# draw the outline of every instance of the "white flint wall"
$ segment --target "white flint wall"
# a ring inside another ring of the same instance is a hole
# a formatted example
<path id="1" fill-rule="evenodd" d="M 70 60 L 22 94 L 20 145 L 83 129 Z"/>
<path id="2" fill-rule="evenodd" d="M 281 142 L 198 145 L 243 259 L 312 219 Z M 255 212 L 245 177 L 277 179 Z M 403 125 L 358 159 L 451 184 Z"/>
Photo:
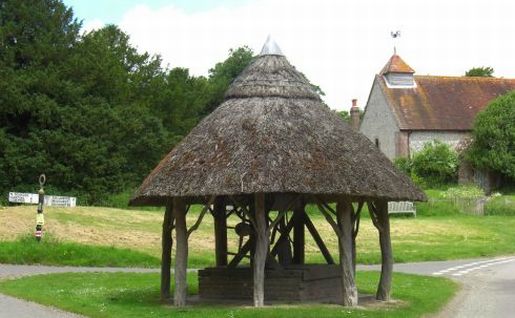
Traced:
<path id="1" fill-rule="evenodd" d="M 360 126 L 360 132 L 367 136 L 374 144 L 377 138 L 380 150 L 390 159 L 393 160 L 396 155 L 396 134 L 399 130 L 395 118 L 388 105 L 379 84 L 375 79 L 365 111 L 365 114 L 362 122 Z"/>
<path id="2" fill-rule="evenodd" d="M 438 140 L 450 146 L 455 149 L 461 141 L 471 134 L 467 132 L 441 131 L 412 131 L 409 136 L 409 144 L 410 154 L 412 155 L 416 152 L 420 151 L 423 147 L 425 143 L 435 140 Z"/>

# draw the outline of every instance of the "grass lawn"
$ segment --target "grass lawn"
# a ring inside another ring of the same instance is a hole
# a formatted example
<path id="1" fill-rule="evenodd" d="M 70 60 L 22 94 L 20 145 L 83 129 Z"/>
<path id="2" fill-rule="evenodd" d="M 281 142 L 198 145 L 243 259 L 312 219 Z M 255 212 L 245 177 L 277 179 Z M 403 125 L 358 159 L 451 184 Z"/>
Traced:
<path id="1" fill-rule="evenodd" d="M 58 265 L 80 266 L 141 267 L 156 267 L 160 265 L 160 259 L 142 252 L 123 248 L 118 248 L 110 246 L 87 245 L 70 242 L 62 242 L 52 237 L 47 236 L 45 239 L 38 243 L 33 236 L 28 235 L 13 241 L 0 241 L 0 263 L 19 264 L 35 264 Z"/>
<path id="2" fill-rule="evenodd" d="M 349 309 L 336 305 L 281 305 L 259 309 L 248 307 L 198 305 L 177 310 L 172 307 L 159 305 L 159 274 L 111 273 L 67 273 L 35 276 L 0 282 L 0 292 L 93 317 L 198 317 L 202 318 L 231 317 L 352 317 L 420 317 L 426 314 L 437 312 L 454 294 L 458 288 L 456 284 L 448 279 L 404 274 L 395 274 L 393 278 L 393 297 L 399 301 L 384 305 L 359 309 Z M 358 272 L 357 283 L 360 293 L 374 294 L 379 277 L 377 272 Z M 190 285 L 189 294 L 197 294 L 197 275 L 191 272 L 188 277 Z"/>
<path id="3" fill-rule="evenodd" d="M 392 217 L 391 221 L 393 250 L 396 262 L 456 259 L 462 258 L 511 254 L 515 253 L 515 236 L 513 232 L 515 225 L 515 217 L 497 215 L 481 217 L 450 213 L 428 216 L 422 214 L 416 217 Z M 45 211 L 46 215 L 46 232 L 62 242 L 129 249 L 159 258 L 161 249 L 160 237 L 163 212 L 158 210 L 152 211 L 144 211 L 94 207 L 58 208 L 47 207 Z M 35 222 L 35 206 L 19 206 L 0 209 L 0 255 L 8 249 L 13 249 L 11 242 L 32 232 Z M 189 267 L 201 267 L 214 264 L 214 255 L 213 218 L 207 215 L 198 230 L 191 235 L 190 240 Z M 368 264 L 380 262 L 380 252 L 378 244 L 378 234 L 365 212 L 357 240 L 358 262 Z M 335 258 L 337 257 L 337 239 L 331 227 L 320 214 L 310 208 L 309 214 Z M 324 262 L 322 257 L 310 235 L 306 233 L 306 257 L 309 262 Z M 233 230 L 229 230 L 229 251 L 237 251 L 237 237 Z M 195 222 L 198 215 L 198 207 L 194 207 L 188 215 L 187 221 L 190 226 Z M 47 253 L 46 245 L 31 246 L 32 250 L 42 254 Z M 46 263 L 46 260 L 19 260 L 11 258 L 8 262 L 37 262 Z M 238 221 L 231 217 L 228 224 L 235 225 Z M 83 255 L 92 255 L 95 253 L 83 253 Z M 24 243 L 17 245 L 20 249 Z"/>

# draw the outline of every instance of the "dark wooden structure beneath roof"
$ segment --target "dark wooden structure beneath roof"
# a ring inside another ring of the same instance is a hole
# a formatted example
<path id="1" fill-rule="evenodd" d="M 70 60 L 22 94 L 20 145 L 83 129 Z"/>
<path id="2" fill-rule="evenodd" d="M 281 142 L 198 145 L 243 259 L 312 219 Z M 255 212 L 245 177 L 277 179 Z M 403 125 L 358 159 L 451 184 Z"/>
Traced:
<path id="1" fill-rule="evenodd" d="M 382 271 L 376 298 L 382 300 L 389 300 L 393 261 L 387 205 L 388 200 L 425 200 L 425 195 L 404 175 L 364 136 L 356 132 L 325 106 L 306 78 L 292 67 L 274 42 L 268 41 L 260 55 L 240 75 L 227 90 L 225 101 L 196 127 L 161 162 L 145 180 L 131 201 L 131 205 L 166 205 L 163 227 L 163 241 L 161 295 L 165 302 L 170 296 L 170 271 L 173 229 L 175 232 L 175 306 L 186 305 L 188 237 L 199 226 L 206 214 L 211 213 L 214 218 L 215 250 L 216 267 L 200 271 L 200 296 L 206 298 L 252 298 L 255 307 L 263 306 L 266 300 L 306 300 L 333 301 L 348 306 L 357 305 L 358 298 L 355 282 L 355 239 L 358 233 L 361 208 L 366 204 L 374 224 L 378 230 L 382 256 Z M 337 265 L 305 210 L 307 204 L 315 204 L 337 235 L 339 260 Z M 312 235 L 328 265 L 305 265 L 305 235 Z M 188 228 L 186 222 L 186 214 L 191 203 L 204 205 L 197 221 Z M 229 251 L 227 243 L 228 230 L 235 230 L 241 238 L 237 252 Z M 232 229 L 228 228 L 227 217 L 237 216 L 240 222 Z M 240 265 L 244 258 L 250 258 L 250 264 L 245 267 Z M 329 289 L 335 292 L 323 294 Z"/>

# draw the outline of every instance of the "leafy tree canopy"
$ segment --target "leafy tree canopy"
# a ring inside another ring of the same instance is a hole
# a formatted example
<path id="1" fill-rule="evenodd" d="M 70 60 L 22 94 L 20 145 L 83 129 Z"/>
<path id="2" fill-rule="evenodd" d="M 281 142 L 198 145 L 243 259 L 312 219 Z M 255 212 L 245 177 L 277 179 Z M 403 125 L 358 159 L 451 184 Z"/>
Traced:
<path id="1" fill-rule="evenodd" d="M 473 140 L 466 157 L 477 167 L 494 170 L 515 179 L 515 91 L 512 91 L 507 94 L 499 97 L 494 100 L 481 112 L 477 116 L 475 120 L 472 134 Z"/>
<path id="2" fill-rule="evenodd" d="M 470 77 L 493 77 L 494 69 L 491 67 L 476 67 L 472 68 L 465 73 L 465 76 Z"/>
<path id="3" fill-rule="evenodd" d="M 351 121 L 351 119 L 350 112 L 346 110 L 341 110 L 343 111 L 337 111 L 337 113 L 345 122 L 350 123 Z M 359 108 L 359 113 L 360 121 L 363 119 L 364 111 L 360 109 Z"/>
<path id="4" fill-rule="evenodd" d="M 337 113 L 345 122 L 350 123 L 351 119 L 349 111 L 343 110 L 341 111 L 337 111 Z"/>
<path id="5" fill-rule="evenodd" d="M 212 112 L 224 99 L 224 94 L 233 80 L 239 75 L 244 68 L 250 64 L 254 57 L 254 54 L 252 50 L 246 46 L 233 50 L 232 48 L 229 52 L 229 58 L 222 62 L 218 63 L 212 68 L 209 71 L 208 82 L 209 80 L 209 89 L 207 93 L 208 97 L 207 106 L 204 112 L 208 113 Z"/>

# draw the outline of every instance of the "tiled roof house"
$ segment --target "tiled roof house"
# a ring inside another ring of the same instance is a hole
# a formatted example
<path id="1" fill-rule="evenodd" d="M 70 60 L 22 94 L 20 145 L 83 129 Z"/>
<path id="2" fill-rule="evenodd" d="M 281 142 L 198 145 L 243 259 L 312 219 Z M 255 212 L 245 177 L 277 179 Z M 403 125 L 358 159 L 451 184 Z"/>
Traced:
<path id="1" fill-rule="evenodd" d="M 414 70 L 398 56 L 394 54 L 379 74 L 375 77 L 360 126 L 360 131 L 371 140 L 391 159 L 401 156 L 407 156 L 421 149 L 424 143 L 437 139 L 446 143 L 456 148 L 460 143 L 470 135 L 476 114 L 485 107 L 493 99 L 515 89 L 515 79 L 509 79 L 485 77 L 416 76 Z"/>

